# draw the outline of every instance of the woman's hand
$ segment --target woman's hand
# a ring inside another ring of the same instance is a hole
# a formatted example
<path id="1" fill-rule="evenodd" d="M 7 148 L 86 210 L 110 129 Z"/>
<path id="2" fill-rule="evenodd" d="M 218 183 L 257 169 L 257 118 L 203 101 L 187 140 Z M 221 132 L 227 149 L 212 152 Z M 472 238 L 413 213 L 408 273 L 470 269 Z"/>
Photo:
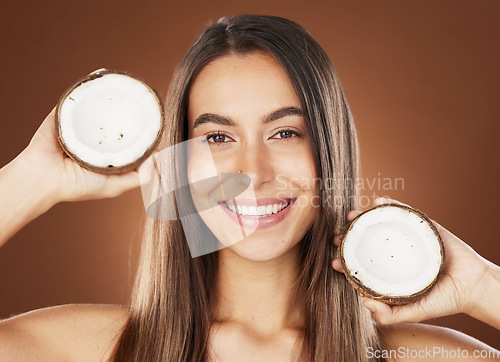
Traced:
<path id="1" fill-rule="evenodd" d="M 433 221 L 444 241 L 446 262 L 444 271 L 438 282 L 430 292 L 421 299 L 409 304 L 401 306 L 390 306 L 382 302 L 371 299 L 364 299 L 363 303 L 371 312 L 376 321 L 382 324 L 392 324 L 404 322 L 417 322 L 437 317 L 459 313 L 465 313 L 474 316 L 476 309 L 479 308 L 485 295 L 491 294 L 491 288 L 500 290 L 500 281 L 496 279 L 498 275 L 496 266 L 480 256 L 469 246 L 454 235 Z M 378 205 L 388 203 L 402 203 L 388 198 L 379 198 L 374 202 Z M 343 272 L 339 259 L 333 259 L 332 266 L 336 271 Z M 349 222 L 361 212 L 352 211 L 347 215 Z M 498 321 L 485 320 L 483 321 L 499 328 Z M 334 244 L 338 246 L 341 238 L 337 235 L 334 239 Z M 491 278 L 491 273 L 497 273 L 495 277 Z"/>
<path id="2" fill-rule="evenodd" d="M 0 169 L 0 246 L 25 225 L 48 210 L 58 202 L 67 201 L 75 201 L 114 197 L 140 185 L 139 174 L 137 170 L 118 175 L 108 175 L 96 173 L 83 168 L 67 156 L 57 140 L 54 119 L 55 107 L 41 124 L 28 145 L 16 158 Z M 148 180 L 143 174 L 143 182 Z"/>
<path id="3" fill-rule="evenodd" d="M 139 186 L 139 176 L 137 170 L 119 175 L 105 175 L 90 171 L 80 166 L 65 154 L 56 137 L 54 122 L 55 107 L 45 119 L 33 137 L 27 148 L 20 154 L 19 158 L 31 176 L 39 180 L 40 186 L 51 191 L 47 193 L 52 195 L 54 203 L 62 201 L 74 201 L 114 197 L 119 195 L 126 191 Z"/>

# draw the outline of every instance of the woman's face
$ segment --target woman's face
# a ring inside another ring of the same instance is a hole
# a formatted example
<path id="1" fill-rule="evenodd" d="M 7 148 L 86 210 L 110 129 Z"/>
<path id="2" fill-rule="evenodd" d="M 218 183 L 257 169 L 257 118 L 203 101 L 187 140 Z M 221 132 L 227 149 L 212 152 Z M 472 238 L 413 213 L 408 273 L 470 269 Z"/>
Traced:
<path id="1" fill-rule="evenodd" d="M 189 96 L 188 118 L 190 139 L 205 136 L 213 163 L 207 162 L 206 155 L 202 157 L 194 153 L 188 157 L 188 178 L 191 183 L 214 176 L 213 164 L 218 172 L 238 174 L 239 169 L 251 179 L 251 186 L 237 197 L 199 214 L 218 239 L 231 251 L 249 260 L 270 260 L 278 257 L 296 246 L 311 226 L 318 207 L 315 164 L 307 127 L 301 114 L 300 104 L 288 77 L 272 56 L 262 52 L 257 52 L 247 55 L 231 54 L 217 59 L 205 66 L 193 82 Z M 193 199 L 206 197 L 204 191 L 191 187 Z"/>

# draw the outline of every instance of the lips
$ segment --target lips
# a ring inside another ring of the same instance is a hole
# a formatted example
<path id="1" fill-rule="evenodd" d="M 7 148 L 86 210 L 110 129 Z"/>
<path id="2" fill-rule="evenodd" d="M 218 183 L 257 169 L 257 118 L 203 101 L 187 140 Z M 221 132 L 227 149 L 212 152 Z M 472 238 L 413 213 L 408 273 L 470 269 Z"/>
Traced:
<path id="1" fill-rule="evenodd" d="M 248 206 L 266 206 L 272 204 L 278 204 L 287 202 L 294 199 L 296 199 L 292 197 L 288 198 L 286 198 L 264 197 L 266 198 L 252 199 L 241 199 L 233 200 L 235 199 L 225 201 L 220 204 L 226 204 L 232 206 L 238 205 L 243 206 L 243 205 Z"/>
<path id="2" fill-rule="evenodd" d="M 282 221 L 289 213 L 293 207 L 296 198 L 262 198 L 258 199 L 245 199 L 229 200 L 225 202 L 220 202 L 219 205 L 234 222 L 244 227 L 257 228 L 255 227 L 261 228 L 273 226 Z"/>

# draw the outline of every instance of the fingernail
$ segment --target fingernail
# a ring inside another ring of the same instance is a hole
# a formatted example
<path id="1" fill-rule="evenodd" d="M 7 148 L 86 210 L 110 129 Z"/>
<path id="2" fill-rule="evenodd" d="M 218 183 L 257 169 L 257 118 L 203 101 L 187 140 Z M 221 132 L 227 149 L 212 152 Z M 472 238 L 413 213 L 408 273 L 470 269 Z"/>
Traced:
<path id="1" fill-rule="evenodd" d="M 372 312 L 376 312 L 376 308 L 372 305 L 371 304 L 367 304 L 366 307 Z"/>

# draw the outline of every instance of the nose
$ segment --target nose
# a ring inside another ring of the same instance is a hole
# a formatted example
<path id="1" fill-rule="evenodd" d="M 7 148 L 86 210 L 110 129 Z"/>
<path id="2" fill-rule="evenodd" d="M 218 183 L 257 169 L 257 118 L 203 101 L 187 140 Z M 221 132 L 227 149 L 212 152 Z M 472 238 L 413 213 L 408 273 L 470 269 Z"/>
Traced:
<path id="1" fill-rule="evenodd" d="M 256 192 L 266 184 L 272 181 L 275 176 L 275 168 L 274 168 L 272 156 L 263 144 L 258 142 L 253 142 L 251 143 L 243 143 L 235 156 L 234 165 L 234 169 L 232 172 L 237 173 L 241 170 L 243 174 L 249 176 L 251 180 L 251 184 Z"/>

